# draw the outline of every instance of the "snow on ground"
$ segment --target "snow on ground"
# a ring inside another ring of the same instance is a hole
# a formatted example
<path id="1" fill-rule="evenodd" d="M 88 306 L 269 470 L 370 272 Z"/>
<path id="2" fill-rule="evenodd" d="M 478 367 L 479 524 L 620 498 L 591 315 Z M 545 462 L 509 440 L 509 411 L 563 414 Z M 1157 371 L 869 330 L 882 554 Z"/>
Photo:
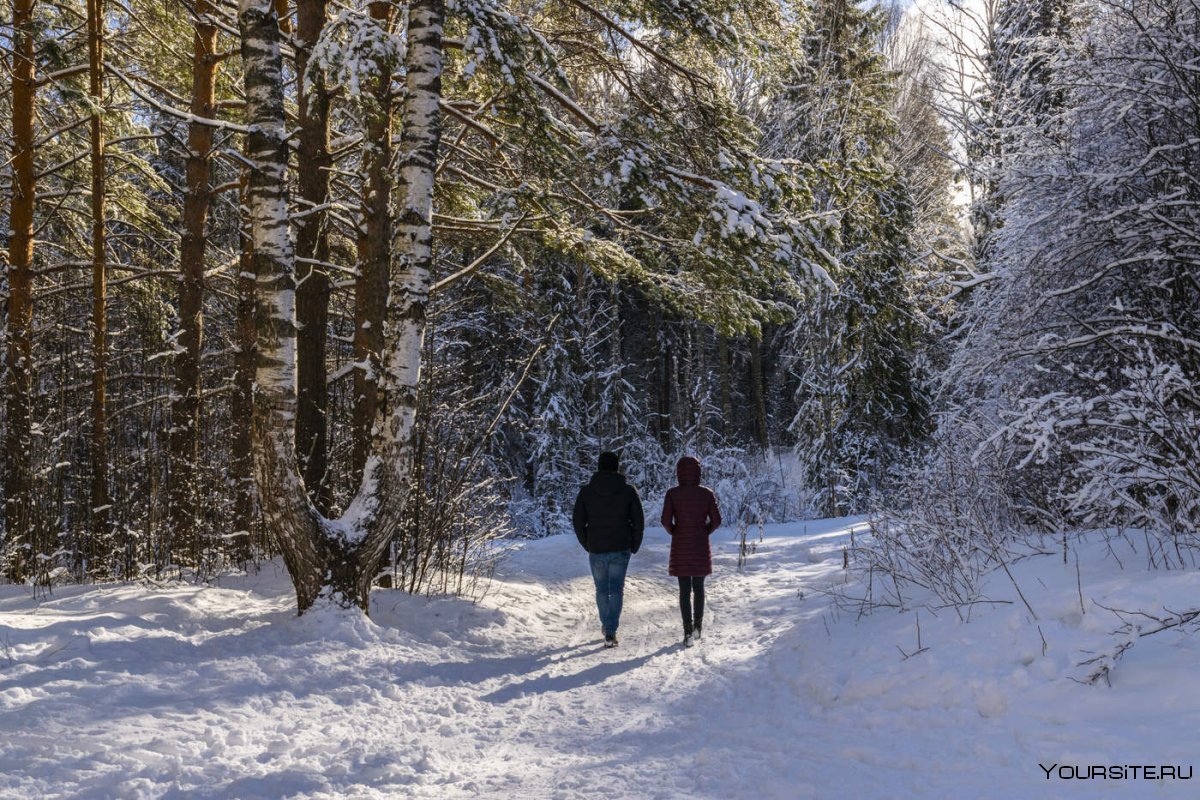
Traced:
<path id="1" fill-rule="evenodd" d="M 372 620 L 330 610 L 295 618 L 290 587 L 277 566 L 210 586 L 65 587 L 36 599 L 24 587 L 0 586 L 0 793 L 1 797 L 238 798 L 873 798 L 1194 797 L 1198 781 L 1047 779 L 1043 765 L 1196 765 L 1200 760 L 1200 693 L 1194 689 L 1200 650 L 1196 637 L 1169 631 L 1140 640 L 1117 665 L 1111 688 L 1077 684 L 1082 649 L 1109 646 L 1116 619 L 1096 604 L 1151 609 L 1200 607 L 1200 572 L 1145 572 L 1131 546 L 1118 544 L 1124 568 L 1103 556 L 1103 542 L 1078 542 L 1081 578 L 1056 555 L 1018 562 L 1013 575 L 1039 617 L 1035 626 L 1002 572 L 988 586 L 990 599 L 1015 602 L 977 605 L 967 623 L 948 610 L 920 612 L 923 652 L 905 659 L 916 647 L 916 616 L 883 610 L 867 616 L 832 602 L 826 590 L 847 583 L 840 556 L 856 519 L 769 526 L 740 573 L 732 531 L 718 531 L 704 643 L 683 650 L 673 580 L 666 577 L 667 534 L 655 529 L 631 565 L 618 650 L 602 649 L 585 556 L 570 535 L 518 544 L 479 603 L 376 591 Z"/>

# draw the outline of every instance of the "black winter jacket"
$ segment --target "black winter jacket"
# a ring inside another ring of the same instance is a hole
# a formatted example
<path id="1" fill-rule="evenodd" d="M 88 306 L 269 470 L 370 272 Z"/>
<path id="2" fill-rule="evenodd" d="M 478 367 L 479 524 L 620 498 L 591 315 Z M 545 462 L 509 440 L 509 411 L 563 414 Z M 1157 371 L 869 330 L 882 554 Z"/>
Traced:
<path id="1" fill-rule="evenodd" d="M 628 484 L 622 474 L 610 471 L 597 471 L 590 482 L 581 488 L 575 502 L 573 517 L 573 526 L 580 544 L 590 553 L 604 553 L 630 550 L 636 554 L 643 540 L 644 524 L 643 510 L 637 490 Z"/>

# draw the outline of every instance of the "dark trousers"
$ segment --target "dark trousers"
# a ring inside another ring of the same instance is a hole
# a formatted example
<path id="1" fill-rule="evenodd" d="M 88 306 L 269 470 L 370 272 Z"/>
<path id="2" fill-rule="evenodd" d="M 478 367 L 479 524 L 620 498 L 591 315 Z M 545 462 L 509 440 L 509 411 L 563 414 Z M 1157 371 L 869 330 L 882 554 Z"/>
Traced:
<path id="1" fill-rule="evenodd" d="M 679 576 L 679 599 L 683 625 L 686 633 L 691 633 L 694 629 L 702 626 L 704 607 L 704 577 Z"/>

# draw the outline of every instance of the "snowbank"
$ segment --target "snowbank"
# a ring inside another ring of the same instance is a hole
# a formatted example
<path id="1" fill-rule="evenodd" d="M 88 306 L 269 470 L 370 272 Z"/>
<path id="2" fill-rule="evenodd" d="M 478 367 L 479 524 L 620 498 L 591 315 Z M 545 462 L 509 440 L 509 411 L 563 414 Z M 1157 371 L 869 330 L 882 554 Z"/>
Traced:
<path id="1" fill-rule="evenodd" d="M 277 565 L 212 586 L 69 587 L 37 599 L 19 587 L 0 587 L 0 797 L 452 798 L 457 797 L 829 798 L 1192 797 L 1199 783 L 1174 779 L 1064 779 L 1039 767 L 1106 765 L 1195 765 L 1200 703 L 1191 681 L 1200 655 L 1196 638 L 1172 630 L 1139 640 L 1112 671 L 1112 687 L 1076 684 L 1085 650 L 1109 647 L 1119 620 L 1099 606 L 1174 610 L 1200 605 L 1200 573 L 1145 571 L 1132 547 L 1120 542 L 1123 571 L 1097 541 L 1075 543 L 1067 565 L 1058 554 L 1018 562 L 1013 574 L 1037 616 L 1034 621 L 1002 572 L 965 623 L 948 609 L 919 611 L 922 652 L 917 652 L 917 613 L 881 611 L 862 617 L 826 593 L 848 581 L 840 555 L 856 519 L 769 526 L 740 573 L 732 531 L 718 531 L 704 643 L 682 650 L 673 583 L 666 576 L 667 535 L 655 529 L 632 562 L 618 650 L 602 650 L 585 558 L 571 535 L 518 544 L 479 603 L 376 592 L 372 620 L 329 610 L 296 619 L 292 591 Z"/>

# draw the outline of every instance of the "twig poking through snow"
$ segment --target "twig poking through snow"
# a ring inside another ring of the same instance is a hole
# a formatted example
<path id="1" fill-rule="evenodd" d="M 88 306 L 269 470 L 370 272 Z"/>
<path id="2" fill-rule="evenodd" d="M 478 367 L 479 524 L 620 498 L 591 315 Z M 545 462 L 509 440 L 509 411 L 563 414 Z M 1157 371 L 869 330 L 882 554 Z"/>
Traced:
<path id="1" fill-rule="evenodd" d="M 1087 676 L 1083 680 L 1072 678 L 1078 682 L 1095 685 L 1102 679 L 1111 687 L 1111 671 L 1122 657 L 1140 638 L 1171 629 L 1180 628 L 1200 618 L 1200 607 L 1183 612 L 1173 612 L 1168 609 L 1164 609 L 1168 616 L 1160 617 L 1141 611 L 1128 611 L 1112 608 L 1096 603 L 1100 607 L 1112 612 L 1122 620 L 1122 625 L 1112 634 L 1120 638 L 1116 645 L 1110 650 L 1078 663 L 1077 666 L 1094 666 Z M 1150 627 L 1146 628 L 1129 617 L 1142 617 L 1154 624 Z"/>
<path id="2" fill-rule="evenodd" d="M 1077 552 L 1075 555 L 1075 562 L 1077 578 L 1077 588 L 1079 601 L 1082 615 L 1086 615 L 1086 610 L 1083 597 L 1082 590 L 1080 568 L 1078 554 Z"/>
<path id="3" fill-rule="evenodd" d="M 897 645 L 897 649 L 901 652 L 902 660 L 906 660 L 929 649 L 922 644 L 921 630 L 919 618 L 919 610 L 915 612 L 916 622 L 917 645 L 917 649 L 911 653 L 907 653 Z"/>

